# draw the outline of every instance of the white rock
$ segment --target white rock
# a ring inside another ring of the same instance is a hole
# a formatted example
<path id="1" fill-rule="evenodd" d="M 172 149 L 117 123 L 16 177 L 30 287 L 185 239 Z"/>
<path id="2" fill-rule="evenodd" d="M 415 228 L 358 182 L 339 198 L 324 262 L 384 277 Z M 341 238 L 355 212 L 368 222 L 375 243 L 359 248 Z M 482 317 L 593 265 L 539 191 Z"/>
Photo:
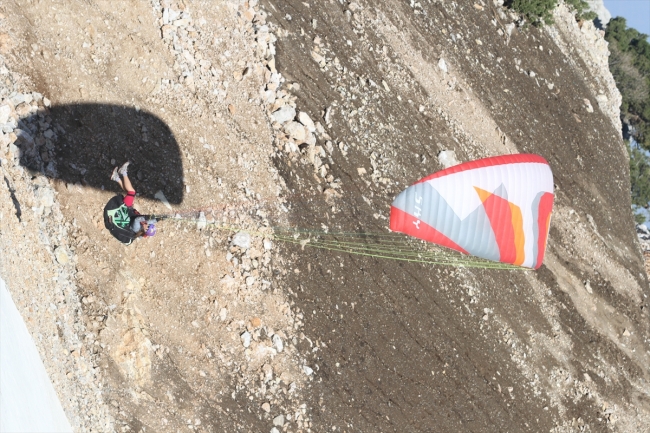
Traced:
<path id="1" fill-rule="evenodd" d="M 306 127 L 308 131 L 312 133 L 316 131 L 316 127 L 314 123 L 307 113 L 305 112 L 300 112 L 298 115 L 298 119 L 300 123 Z"/>
<path id="2" fill-rule="evenodd" d="M 280 433 L 280 431 L 275 427 L 273 427 L 270 431 L 270 433 Z"/>
<path id="3" fill-rule="evenodd" d="M 165 207 L 166 207 L 170 210 L 172 210 L 172 208 L 165 196 L 163 192 L 160 189 L 159 191 L 155 193 L 154 198 L 155 198 L 161 201 Z"/>
<path id="4" fill-rule="evenodd" d="M 264 249 L 268 251 L 272 249 L 273 245 L 271 241 L 267 239 L 265 239 L 263 243 Z"/>
<path id="5" fill-rule="evenodd" d="M 253 285 L 255 282 L 255 277 L 252 276 L 248 276 L 246 279 L 246 285 L 249 287 L 253 286 Z"/>
<path id="6" fill-rule="evenodd" d="M 274 418 L 273 421 L 274 426 L 282 427 L 284 424 L 285 418 L 284 420 L 284 415 L 281 414 Z"/>
<path id="7" fill-rule="evenodd" d="M 22 93 L 18 93 L 16 94 L 10 98 L 11 103 L 16 107 L 20 104 L 24 102 L 25 102 L 25 95 L 22 94 Z"/>
<path id="8" fill-rule="evenodd" d="M 439 69 L 446 73 L 448 72 L 447 66 L 445 60 L 442 58 L 440 58 L 438 64 Z"/>
<path id="9" fill-rule="evenodd" d="M 440 163 L 445 169 L 459 164 L 459 162 L 456 157 L 455 152 L 450 150 L 442 150 L 437 156 Z"/>
<path id="10" fill-rule="evenodd" d="M 311 376 L 313 373 L 313 369 L 306 365 L 303 366 L 303 371 L 304 371 L 306 375 Z"/>
<path id="11" fill-rule="evenodd" d="M 285 105 L 273 113 L 272 115 L 275 121 L 281 124 L 283 124 L 294 119 L 296 115 L 296 110 L 291 106 Z"/>
<path id="12" fill-rule="evenodd" d="M 207 222 L 204 212 L 200 212 L 199 217 L 198 216 L 196 227 L 198 231 L 202 230 L 206 228 Z"/>
<path id="13" fill-rule="evenodd" d="M 68 263 L 69 261 L 69 257 L 67 253 L 63 248 L 63 247 L 58 246 L 54 251 L 55 257 L 58 263 L 63 265 Z"/>
<path id="14" fill-rule="evenodd" d="M 262 404 L 262 409 L 267 413 L 271 412 L 270 411 L 270 404 L 267 402 L 266 402 Z"/>
<path id="15" fill-rule="evenodd" d="M 274 347 L 279 353 L 283 351 L 283 342 L 281 338 L 276 334 L 274 334 L 272 339 Z"/>
<path id="16" fill-rule="evenodd" d="M 7 122 L 11 113 L 11 109 L 7 104 L 0 106 L 0 124 L 8 123 Z"/>
<path id="17" fill-rule="evenodd" d="M 228 311 L 226 308 L 221 308 L 220 311 L 219 316 L 221 321 L 223 322 L 226 320 Z"/>
<path id="18" fill-rule="evenodd" d="M 250 248 L 251 240 L 250 234 L 246 233 L 248 232 L 241 231 L 234 235 L 232 241 L 232 245 L 237 246 L 245 250 Z"/>
<path id="19" fill-rule="evenodd" d="M 14 132 L 19 140 L 31 144 L 35 143 L 34 142 L 33 138 L 27 131 L 20 129 L 16 128 L 13 132 Z"/>
<path id="20" fill-rule="evenodd" d="M 240 335 L 241 340 L 244 347 L 247 348 L 250 346 L 252 337 L 250 333 L 247 331 L 246 331 Z"/>
<path id="21" fill-rule="evenodd" d="M 293 139 L 295 140 L 298 145 L 304 143 L 307 135 L 307 132 L 305 128 L 301 123 L 293 121 L 289 121 L 291 122 L 286 123 L 284 127 L 284 131 Z"/>
<path id="22" fill-rule="evenodd" d="M 314 146 L 316 143 L 316 137 L 313 133 L 309 132 L 306 135 L 305 142 L 311 146 Z"/>
<path id="23" fill-rule="evenodd" d="M 583 101 L 585 105 L 585 107 L 588 113 L 593 113 L 594 111 L 593 107 L 590 101 L 588 101 L 590 100 L 585 98 Z"/>
<path id="24" fill-rule="evenodd" d="M 49 207 L 53 206 L 54 200 L 54 192 L 52 189 L 45 187 L 38 187 L 34 192 L 35 197 L 38 201 L 40 206 L 45 207 Z"/>

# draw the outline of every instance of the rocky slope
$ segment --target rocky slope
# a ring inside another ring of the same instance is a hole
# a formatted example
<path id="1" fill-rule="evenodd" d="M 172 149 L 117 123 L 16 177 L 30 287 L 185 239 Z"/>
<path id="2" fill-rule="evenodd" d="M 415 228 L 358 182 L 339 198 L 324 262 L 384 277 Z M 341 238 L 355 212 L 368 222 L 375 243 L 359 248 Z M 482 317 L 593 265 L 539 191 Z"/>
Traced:
<path id="1" fill-rule="evenodd" d="M 617 113 L 620 97 L 606 68 L 606 45 L 595 28 L 576 24 L 562 6 L 556 13 L 556 26 L 544 29 L 519 27 L 519 19 L 492 2 L 301 1 L 153 1 L 149 3 L 10 2 L 0 7 L 0 105 L 2 181 L 0 199 L 0 271 L 33 335 L 73 427 L 80 431 L 496 431 L 640 431 L 650 423 L 648 281 L 630 210 L 629 177 Z M 405 264 L 273 243 L 272 226 L 341 231 L 385 232 L 391 198 L 404 186 L 443 166 L 437 157 L 442 150 L 454 151 L 459 161 L 503 153 L 536 152 L 550 161 L 556 180 L 556 205 L 545 266 L 537 272 L 490 271 Z M 123 248 L 103 229 L 100 212 L 118 187 L 108 180 L 112 167 L 129 158 L 140 210 L 193 217 L 202 212 L 206 220 L 181 219 L 161 222 L 159 235 Z"/>

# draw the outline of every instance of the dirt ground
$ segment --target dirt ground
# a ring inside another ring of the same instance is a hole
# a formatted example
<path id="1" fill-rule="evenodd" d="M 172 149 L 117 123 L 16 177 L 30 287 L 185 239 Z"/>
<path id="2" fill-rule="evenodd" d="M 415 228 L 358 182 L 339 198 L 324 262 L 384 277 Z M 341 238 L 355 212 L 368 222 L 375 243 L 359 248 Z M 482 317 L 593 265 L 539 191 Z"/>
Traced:
<path id="1" fill-rule="evenodd" d="M 579 27 L 544 29 L 516 27 L 515 19 L 489 2 L 318 1 L 119 1 L 64 2 L 54 1 L 10 1 L 0 6 L 0 33 L 7 66 L 24 78 L 23 91 L 38 91 L 52 101 L 49 108 L 12 107 L 37 144 L 21 143 L 20 165 L 50 180 L 67 227 L 86 350 L 101 374 L 101 402 L 110 416 L 110 426 L 72 421 L 78 431 L 340 431 L 344 432 L 643 431 L 650 422 L 648 282 L 630 211 L 628 158 L 619 131 L 602 101 L 617 100 L 581 51 L 588 49 Z M 341 231 L 384 232 L 391 200 L 403 187 L 442 167 L 437 154 L 452 149 L 460 161 L 505 153 L 530 152 L 545 156 L 554 171 L 556 201 L 545 265 L 536 272 L 456 268 L 381 260 L 272 242 L 272 226 Z M 158 236 L 123 247 L 103 228 L 102 207 L 120 189 L 109 178 L 112 167 L 128 160 L 142 213 L 195 215 L 201 210 L 212 224 L 200 229 L 192 219 L 161 221 Z M 307 114 L 315 127 L 296 133 L 272 114 L 286 106 Z M 10 288 L 20 285 L 20 263 L 3 261 L 1 269 Z M 241 229 L 253 234 L 250 249 L 231 246 L 232 235 Z M 155 197 L 162 190 L 171 210 Z"/>

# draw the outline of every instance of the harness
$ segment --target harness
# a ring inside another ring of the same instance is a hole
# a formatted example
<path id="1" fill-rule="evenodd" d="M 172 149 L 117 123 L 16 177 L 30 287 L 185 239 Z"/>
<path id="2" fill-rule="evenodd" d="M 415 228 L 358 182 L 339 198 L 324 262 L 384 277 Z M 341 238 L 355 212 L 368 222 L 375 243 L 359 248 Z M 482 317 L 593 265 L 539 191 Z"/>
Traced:
<path id="1" fill-rule="evenodd" d="M 115 195 L 106 205 L 104 209 L 104 222 L 105 226 L 116 239 L 126 245 L 130 245 L 136 237 L 136 234 L 130 227 L 132 219 L 140 214 L 134 208 L 125 206 L 122 195 Z"/>

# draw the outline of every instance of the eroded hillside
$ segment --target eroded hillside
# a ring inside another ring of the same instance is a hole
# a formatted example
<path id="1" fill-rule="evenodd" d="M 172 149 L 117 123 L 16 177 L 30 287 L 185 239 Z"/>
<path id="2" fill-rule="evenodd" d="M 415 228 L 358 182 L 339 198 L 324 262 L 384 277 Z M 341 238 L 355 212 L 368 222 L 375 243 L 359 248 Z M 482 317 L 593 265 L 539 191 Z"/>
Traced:
<path id="1" fill-rule="evenodd" d="M 616 109 L 621 100 L 607 71 L 606 46 L 589 22 L 579 26 L 562 5 L 556 13 L 556 26 L 539 29 L 518 26 L 518 18 L 491 2 L 321 1 L 155 1 L 149 2 L 10 2 L 0 7 L 1 99 L 3 119 L 0 227 L 0 271 L 34 336 L 72 425 L 80 431 L 508 431 L 642 431 L 650 422 L 648 283 L 630 209 L 628 167 Z M 455 268 L 360 257 L 271 241 L 273 227 L 385 233 L 390 202 L 403 187 L 442 167 L 436 156 L 443 150 L 454 151 L 459 162 L 499 154 L 532 152 L 545 156 L 554 171 L 556 200 L 545 264 L 538 272 Z M 142 212 L 170 212 L 155 196 L 162 190 L 175 214 L 205 213 L 208 225 L 187 220 L 161 221 L 158 236 L 123 248 L 103 228 L 102 207 L 118 189 L 109 179 L 112 167 L 128 159 Z M 232 234 L 243 229 L 253 235 L 250 247 L 232 246 Z"/>

